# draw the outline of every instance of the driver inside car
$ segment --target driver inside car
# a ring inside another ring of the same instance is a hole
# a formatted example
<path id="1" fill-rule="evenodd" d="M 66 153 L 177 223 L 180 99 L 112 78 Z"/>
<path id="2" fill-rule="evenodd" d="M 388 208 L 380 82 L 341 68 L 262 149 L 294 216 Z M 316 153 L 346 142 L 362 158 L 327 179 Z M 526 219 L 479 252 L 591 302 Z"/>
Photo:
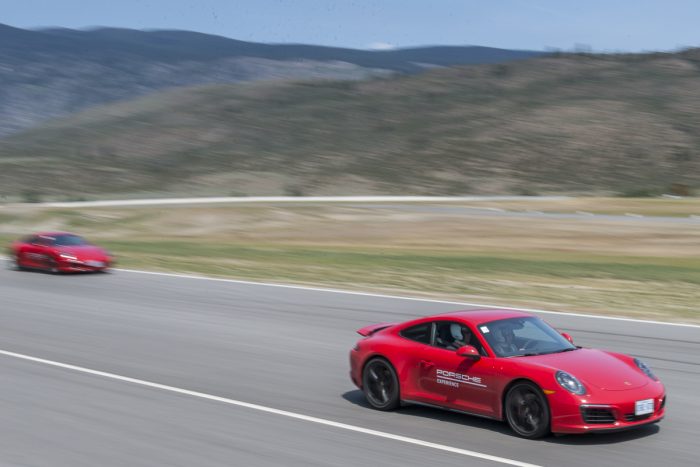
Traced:
<path id="1" fill-rule="evenodd" d="M 440 323 L 437 328 L 436 341 L 437 346 L 450 350 L 455 350 L 467 344 L 470 337 L 471 336 L 468 330 L 458 323 Z"/>
<path id="2" fill-rule="evenodd" d="M 494 343 L 494 347 L 497 352 L 503 355 L 514 355 L 518 353 L 520 349 L 518 347 L 515 342 L 515 333 L 511 327 L 502 325 L 497 328 L 493 329 Z"/>
<path id="3" fill-rule="evenodd" d="M 450 332 L 452 339 L 452 345 L 455 350 L 467 344 L 467 339 L 464 337 L 462 327 L 459 323 L 450 323 Z"/>

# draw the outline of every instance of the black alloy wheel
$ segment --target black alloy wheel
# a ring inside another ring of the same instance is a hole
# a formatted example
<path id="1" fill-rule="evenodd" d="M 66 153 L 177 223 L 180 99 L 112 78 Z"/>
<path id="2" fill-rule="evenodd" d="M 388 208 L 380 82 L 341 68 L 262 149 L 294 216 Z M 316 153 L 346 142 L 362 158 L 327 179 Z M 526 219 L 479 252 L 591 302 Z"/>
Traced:
<path id="1" fill-rule="evenodd" d="M 374 358 L 365 365 L 363 372 L 363 391 L 369 404 L 374 408 L 379 410 L 388 411 L 397 408 L 400 404 L 398 379 L 395 371 L 391 364 L 382 358 Z"/>
<path id="2" fill-rule="evenodd" d="M 528 382 L 516 383 L 508 392 L 505 401 L 505 413 L 508 423 L 514 432 L 523 438 L 534 439 L 542 437 L 546 435 L 550 432 L 550 410 L 546 399 L 539 387 L 532 383 Z"/>

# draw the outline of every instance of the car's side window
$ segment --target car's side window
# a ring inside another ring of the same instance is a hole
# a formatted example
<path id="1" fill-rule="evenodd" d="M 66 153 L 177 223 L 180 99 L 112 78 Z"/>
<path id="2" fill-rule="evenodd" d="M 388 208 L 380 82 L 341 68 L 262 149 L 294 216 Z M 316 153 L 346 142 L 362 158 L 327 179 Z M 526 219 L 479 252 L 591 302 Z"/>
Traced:
<path id="1" fill-rule="evenodd" d="M 435 323 L 435 337 L 434 346 L 449 350 L 456 350 L 465 345 L 472 345 L 478 350 L 481 355 L 486 355 L 486 354 L 477 336 L 473 334 L 467 326 L 461 323 L 450 321 L 440 321 Z"/>
<path id="2" fill-rule="evenodd" d="M 38 245 L 45 246 L 52 246 L 55 240 L 51 237 L 41 236 L 39 236 L 37 242 Z"/>
<path id="3" fill-rule="evenodd" d="M 471 334 L 467 327 L 457 322 L 443 321 L 436 323 L 435 341 L 434 346 L 450 350 L 455 350 L 469 343 Z"/>
<path id="4" fill-rule="evenodd" d="M 431 338 L 432 323 L 425 323 L 407 328 L 401 331 L 400 334 L 401 336 L 414 341 L 425 344 L 430 344 Z"/>

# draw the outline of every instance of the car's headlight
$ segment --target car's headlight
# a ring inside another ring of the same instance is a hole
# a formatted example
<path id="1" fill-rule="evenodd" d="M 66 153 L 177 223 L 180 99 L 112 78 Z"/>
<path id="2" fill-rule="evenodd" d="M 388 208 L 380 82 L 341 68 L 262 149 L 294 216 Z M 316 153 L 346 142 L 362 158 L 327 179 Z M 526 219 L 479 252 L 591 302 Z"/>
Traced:
<path id="1" fill-rule="evenodd" d="M 558 383 L 565 389 L 574 394 L 580 395 L 584 395 L 586 392 L 586 390 L 582 383 L 575 377 L 567 372 L 561 371 L 556 371 L 555 377 Z"/>
<path id="2" fill-rule="evenodd" d="M 60 255 L 59 255 L 62 259 L 73 260 L 77 260 L 77 257 L 74 255 L 66 253 L 60 253 Z"/>
<path id="3" fill-rule="evenodd" d="M 639 359 L 635 357 L 634 361 L 638 368 L 647 376 L 655 381 L 658 381 L 658 379 L 651 370 L 649 366 Z"/>

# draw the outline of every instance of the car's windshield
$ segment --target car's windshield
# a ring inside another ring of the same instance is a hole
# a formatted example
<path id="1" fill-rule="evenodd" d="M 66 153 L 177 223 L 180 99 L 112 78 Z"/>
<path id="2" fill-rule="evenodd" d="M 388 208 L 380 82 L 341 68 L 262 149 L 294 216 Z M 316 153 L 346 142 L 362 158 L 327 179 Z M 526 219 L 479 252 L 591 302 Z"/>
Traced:
<path id="1" fill-rule="evenodd" d="M 577 348 L 555 330 L 543 321 L 535 317 L 527 317 L 523 318 L 513 318 L 489 322 L 478 326 L 480 332 L 498 357 L 506 357 L 538 355 L 574 350 Z"/>
<path id="2" fill-rule="evenodd" d="M 58 246 L 75 246 L 88 245 L 89 243 L 83 238 L 76 235 L 68 234 L 59 235 L 55 236 L 54 244 Z"/>

